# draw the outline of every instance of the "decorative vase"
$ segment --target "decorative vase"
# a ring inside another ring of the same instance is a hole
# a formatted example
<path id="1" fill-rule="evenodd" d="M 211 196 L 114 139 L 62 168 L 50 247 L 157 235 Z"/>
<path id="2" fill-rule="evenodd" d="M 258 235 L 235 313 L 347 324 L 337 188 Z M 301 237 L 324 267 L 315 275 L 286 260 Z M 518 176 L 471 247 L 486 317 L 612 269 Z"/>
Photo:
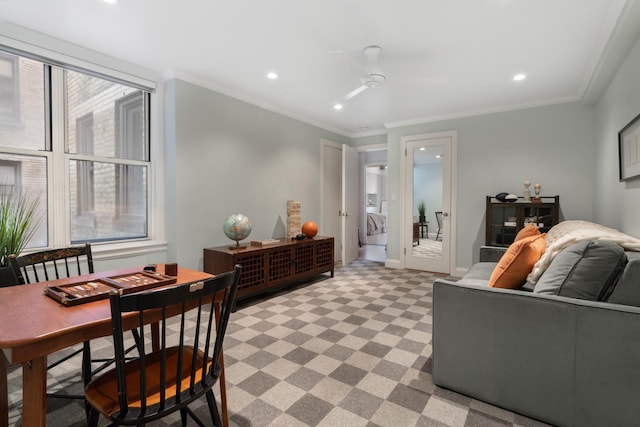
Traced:
<path id="1" fill-rule="evenodd" d="M 531 202 L 531 194 L 530 187 L 531 183 L 529 180 L 525 180 L 524 183 L 524 196 L 523 198 L 524 202 Z"/>
<path id="2" fill-rule="evenodd" d="M 426 216 L 424 215 L 419 215 L 419 222 L 421 223 L 425 223 L 426 221 Z"/>
<path id="3" fill-rule="evenodd" d="M 539 203 L 542 201 L 540 196 L 541 188 L 541 184 L 537 183 L 533 185 L 535 186 L 534 187 L 535 197 L 533 198 L 533 202 Z"/>

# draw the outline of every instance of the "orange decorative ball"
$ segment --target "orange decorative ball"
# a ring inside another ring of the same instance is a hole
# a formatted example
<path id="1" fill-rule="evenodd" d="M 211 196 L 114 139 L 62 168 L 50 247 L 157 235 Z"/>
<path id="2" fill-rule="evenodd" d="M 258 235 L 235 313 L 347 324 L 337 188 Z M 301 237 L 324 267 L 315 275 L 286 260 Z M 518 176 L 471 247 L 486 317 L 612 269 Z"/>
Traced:
<path id="1" fill-rule="evenodd" d="M 318 227 L 316 223 L 311 221 L 310 221 L 303 223 L 301 230 L 304 235 L 308 238 L 312 238 L 313 237 L 318 233 Z"/>

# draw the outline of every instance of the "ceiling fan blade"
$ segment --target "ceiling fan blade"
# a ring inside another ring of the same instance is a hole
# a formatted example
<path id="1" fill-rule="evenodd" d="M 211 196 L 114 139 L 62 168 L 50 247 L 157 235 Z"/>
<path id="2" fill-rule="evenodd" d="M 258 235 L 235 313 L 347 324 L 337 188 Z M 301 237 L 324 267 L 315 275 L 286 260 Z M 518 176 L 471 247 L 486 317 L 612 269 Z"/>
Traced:
<path id="1" fill-rule="evenodd" d="M 370 87 L 366 85 L 363 85 L 359 87 L 348 93 L 344 98 L 345 101 L 354 98 L 354 97 L 368 88 Z"/>
<path id="2" fill-rule="evenodd" d="M 349 59 L 352 63 L 356 65 L 363 75 L 361 79 L 361 85 L 344 96 L 340 100 L 342 102 L 350 100 L 368 88 L 373 88 L 378 86 L 384 82 L 386 77 L 379 64 L 378 59 L 381 49 L 379 46 L 372 45 L 364 48 L 363 51 L 366 61 L 366 65 L 364 67 L 343 51 L 329 51 L 329 54 L 338 54 Z M 341 105 L 340 101 L 336 105 Z"/>
<path id="3" fill-rule="evenodd" d="M 352 56 L 343 51 L 339 50 L 333 50 L 328 52 L 329 54 L 334 55 L 338 55 L 343 58 L 344 58 L 348 61 L 350 65 L 356 68 L 363 78 L 369 77 L 369 74 L 364 66 L 353 58 Z"/>

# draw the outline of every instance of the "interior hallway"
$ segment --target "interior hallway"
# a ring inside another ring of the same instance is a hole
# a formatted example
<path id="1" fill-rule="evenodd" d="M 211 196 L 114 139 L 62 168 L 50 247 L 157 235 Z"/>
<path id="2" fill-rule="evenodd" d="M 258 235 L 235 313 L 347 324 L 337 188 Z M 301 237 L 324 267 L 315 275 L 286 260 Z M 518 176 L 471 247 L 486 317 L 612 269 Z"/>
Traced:
<path id="1" fill-rule="evenodd" d="M 379 262 L 386 262 L 386 243 L 387 233 L 382 233 L 371 236 L 366 236 L 366 242 L 368 243 L 362 242 L 362 247 L 359 247 L 359 253 L 358 258 L 364 260 L 374 261 Z"/>

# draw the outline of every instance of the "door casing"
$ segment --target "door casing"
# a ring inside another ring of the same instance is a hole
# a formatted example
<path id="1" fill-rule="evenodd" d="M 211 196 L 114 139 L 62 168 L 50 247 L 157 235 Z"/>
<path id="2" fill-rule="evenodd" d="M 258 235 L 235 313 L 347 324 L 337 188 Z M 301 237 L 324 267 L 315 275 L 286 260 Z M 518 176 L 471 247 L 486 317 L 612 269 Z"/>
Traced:
<path id="1" fill-rule="evenodd" d="M 322 139 L 321 144 L 321 199 L 322 203 L 321 214 L 321 230 L 328 235 L 334 237 L 335 246 L 334 257 L 336 262 L 341 262 L 344 266 L 358 258 L 358 239 L 357 235 L 358 221 L 358 180 L 359 162 L 357 150 L 349 146 Z"/>
<path id="2" fill-rule="evenodd" d="M 400 254 L 403 268 L 413 268 L 428 271 L 435 271 L 447 274 L 454 275 L 456 270 L 456 209 L 457 143 L 457 130 L 406 136 L 401 138 L 401 148 L 404 155 L 409 143 L 424 140 L 434 140 L 445 139 L 449 141 L 449 156 L 445 156 L 444 160 L 447 164 L 443 168 L 447 173 L 449 181 L 449 191 L 446 197 L 448 201 L 448 208 L 443 205 L 443 212 L 446 208 L 449 214 L 445 219 L 444 229 L 446 233 L 443 237 L 449 240 L 443 247 L 448 247 L 448 262 L 443 266 L 437 264 L 425 265 L 417 265 L 413 262 L 408 260 L 412 242 L 412 217 L 413 213 L 411 205 L 413 197 L 413 181 L 408 178 L 409 172 L 413 173 L 413 164 L 409 165 L 405 154 L 401 163 L 402 188 L 401 219 L 401 231 L 402 249 Z"/>

